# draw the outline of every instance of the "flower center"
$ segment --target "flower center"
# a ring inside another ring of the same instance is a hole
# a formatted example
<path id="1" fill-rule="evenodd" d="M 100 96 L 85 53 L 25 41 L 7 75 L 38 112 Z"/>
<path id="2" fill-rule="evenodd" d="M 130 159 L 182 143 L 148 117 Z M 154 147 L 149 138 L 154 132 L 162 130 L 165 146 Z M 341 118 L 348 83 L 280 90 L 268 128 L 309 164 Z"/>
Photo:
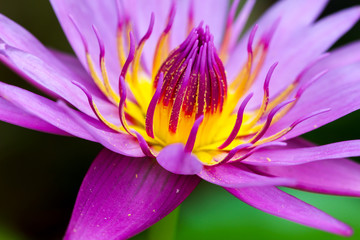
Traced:
<path id="1" fill-rule="evenodd" d="M 320 110 L 299 119 L 280 131 L 269 134 L 267 130 L 294 106 L 306 88 L 322 76 L 324 72 L 318 74 L 306 84 L 299 86 L 302 76 L 313 63 L 306 68 L 281 92 L 270 98 L 269 91 L 270 80 L 277 63 L 271 66 L 263 82 L 263 101 L 250 110 L 246 107 L 253 94 L 249 93 L 258 77 L 258 73 L 262 70 L 272 36 L 276 29 L 278 21 L 274 22 L 272 27 L 258 38 L 253 46 L 257 25 L 249 32 L 247 48 L 247 61 L 232 78 L 228 87 L 223 61 L 227 61 L 237 39 L 231 35 L 234 29 L 233 19 L 236 8 L 236 0 L 230 13 L 219 57 L 213 42 L 213 38 L 207 26 L 203 28 L 202 23 L 193 29 L 193 19 L 189 16 L 188 29 L 189 34 L 182 44 L 170 52 L 169 38 L 175 14 L 175 4 L 171 7 L 165 28 L 159 37 L 153 60 L 152 73 L 141 57 L 143 46 L 152 33 L 154 22 L 154 14 L 151 15 L 148 29 L 144 36 L 135 44 L 136 40 L 131 32 L 132 28 L 129 22 L 119 16 L 117 43 L 121 71 L 118 91 L 113 88 L 106 69 L 105 58 L 105 46 L 95 26 L 92 27 L 98 40 L 100 52 L 98 69 L 94 64 L 85 39 L 78 30 L 84 45 L 89 71 L 96 84 L 106 97 L 119 108 L 119 118 L 104 117 L 89 93 L 81 84 L 73 83 L 84 91 L 97 118 L 111 129 L 122 134 L 130 134 L 137 139 L 142 150 L 148 156 L 154 157 L 166 147 L 173 144 L 183 144 L 185 153 L 193 152 L 205 165 L 215 165 L 222 162 L 242 160 L 260 148 L 280 144 L 276 141 L 285 139 L 285 135 L 298 124 L 307 119 L 327 111 L 328 109 Z M 125 42 L 129 43 L 128 49 Z"/>
<path id="2" fill-rule="evenodd" d="M 170 143 L 181 142 L 185 143 L 189 135 L 192 126 L 197 118 L 203 115 L 208 118 L 222 112 L 227 93 L 226 76 L 222 62 L 218 56 L 208 26 L 204 29 L 200 26 L 193 29 L 183 43 L 169 54 L 168 58 L 162 64 L 154 81 L 154 87 L 160 91 L 159 98 L 156 104 L 153 122 L 149 121 L 146 124 L 153 124 L 154 130 L 154 135 L 166 142 Z M 147 129 L 153 127 L 147 125 Z M 148 119 L 150 113 L 148 110 Z"/>

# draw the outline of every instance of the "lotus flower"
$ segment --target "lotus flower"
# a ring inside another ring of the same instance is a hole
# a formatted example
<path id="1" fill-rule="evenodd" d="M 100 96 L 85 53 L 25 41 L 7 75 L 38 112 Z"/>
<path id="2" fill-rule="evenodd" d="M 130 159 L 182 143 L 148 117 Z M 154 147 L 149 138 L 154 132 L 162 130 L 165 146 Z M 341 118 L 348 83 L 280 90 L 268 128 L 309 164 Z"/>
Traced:
<path id="1" fill-rule="evenodd" d="M 199 1 L 131 0 L 121 1 L 51 0 L 52 6 L 77 57 L 46 48 L 27 31 L 4 16 L 0 17 L 0 60 L 45 93 L 49 98 L 0 82 L 0 120 L 28 128 L 54 134 L 78 137 L 101 144 L 104 148 L 93 162 L 81 186 L 70 222 L 64 239 L 126 239 L 144 230 L 174 210 L 192 191 L 201 179 L 220 186 L 242 201 L 265 212 L 308 226 L 344 236 L 352 235 L 352 228 L 276 187 L 283 186 L 320 193 L 360 197 L 360 166 L 344 157 L 360 156 L 360 140 L 354 140 L 316 146 L 300 138 L 300 135 L 324 125 L 360 108 L 360 43 L 356 42 L 328 53 L 328 49 L 360 19 L 360 7 L 353 7 L 316 20 L 328 1 L 282 1 L 275 4 L 239 39 L 255 2 L 248 0 L 237 15 L 239 0 L 231 2 L 217 0 Z"/>

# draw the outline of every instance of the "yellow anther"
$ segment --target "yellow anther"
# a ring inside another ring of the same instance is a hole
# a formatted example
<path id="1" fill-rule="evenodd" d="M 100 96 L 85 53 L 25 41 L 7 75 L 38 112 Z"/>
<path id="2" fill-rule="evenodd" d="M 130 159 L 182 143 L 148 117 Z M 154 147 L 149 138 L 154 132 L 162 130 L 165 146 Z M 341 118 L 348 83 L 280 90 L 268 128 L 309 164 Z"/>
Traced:
<path id="1" fill-rule="evenodd" d="M 107 90 L 102 81 L 97 74 L 92 61 L 91 56 L 89 53 L 86 53 L 86 58 L 89 70 L 92 77 L 95 83 L 101 91 L 106 96 L 108 96 Z"/>
<path id="2" fill-rule="evenodd" d="M 104 81 L 104 85 L 107 93 L 109 95 L 113 102 L 114 103 L 118 106 L 119 104 L 120 98 L 118 94 L 113 90 L 109 81 L 108 75 L 106 69 L 105 60 L 103 57 L 101 60 L 101 68 L 102 76 Z"/>

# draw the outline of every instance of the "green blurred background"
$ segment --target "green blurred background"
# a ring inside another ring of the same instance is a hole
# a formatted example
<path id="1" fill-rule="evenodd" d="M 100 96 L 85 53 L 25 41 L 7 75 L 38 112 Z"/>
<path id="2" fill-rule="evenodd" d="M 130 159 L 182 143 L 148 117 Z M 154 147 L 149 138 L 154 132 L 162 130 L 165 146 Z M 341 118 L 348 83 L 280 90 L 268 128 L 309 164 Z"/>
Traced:
<path id="1" fill-rule="evenodd" d="M 101 147 L 97 144 L 73 138 L 54 136 L 25 129 L 0 122 L 0 240 L 22 240 L 61 239 L 69 219 L 79 186 L 89 166 Z M 180 212 L 176 239 L 180 240 L 205 239 L 295 239 L 342 239 L 340 237 L 309 228 L 266 214 L 244 204 L 233 197 L 221 188 L 206 183 L 202 183 L 183 204 Z M 45 45 L 68 52 L 72 51 L 47 0 L 0 0 L 0 12 L 14 20 L 26 28 L 42 41 Z M 360 199 L 330 196 L 302 192 L 293 190 L 287 190 L 291 193 L 327 212 L 337 218 L 351 225 L 356 232 L 351 239 L 360 239 Z M 358 111 L 313 132 L 306 134 L 305 138 L 320 144 L 351 139 L 358 139 L 360 135 L 359 121 L 360 115 Z M 0 64 L 0 80 L 36 91 L 36 90 Z M 345 1 L 337 0 L 330 2 L 323 15 L 354 5 L 360 1 L 352 0 Z M 335 45 L 339 46 L 360 38 L 360 28 L 358 23 L 354 28 Z M 262 0 L 257 3 L 256 11 L 251 18 L 260 14 L 275 1 Z M 134 238 L 139 239 L 145 239 L 149 233 L 145 232 Z"/>

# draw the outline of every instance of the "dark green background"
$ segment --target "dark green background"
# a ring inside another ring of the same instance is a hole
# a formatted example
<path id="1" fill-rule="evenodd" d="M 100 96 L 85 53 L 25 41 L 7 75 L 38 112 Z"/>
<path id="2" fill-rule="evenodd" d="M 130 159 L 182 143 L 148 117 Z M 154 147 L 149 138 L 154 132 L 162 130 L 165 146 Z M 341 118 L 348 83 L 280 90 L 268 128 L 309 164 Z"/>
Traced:
<path id="1" fill-rule="evenodd" d="M 25 129 L 0 122 L 0 240 L 31 239 L 61 239 L 69 219 L 79 186 L 89 166 L 101 147 L 97 144 L 73 138 L 54 136 Z M 221 188 L 203 182 L 184 203 L 181 208 L 178 231 L 176 239 L 304 239 L 342 239 L 340 237 L 298 225 L 261 212 L 250 207 L 237 200 Z M 46 45 L 69 52 L 71 49 L 48 2 L 44 0 L 0 0 L 0 12 L 6 15 L 28 29 Z M 329 213 L 335 217 L 351 225 L 355 231 L 355 235 L 350 239 L 360 239 L 360 199 L 320 195 L 289 190 L 293 194 Z M 358 139 L 360 135 L 359 123 L 360 113 L 356 112 L 304 136 L 317 143 L 321 144 L 350 139 Z M 36 91 L 5 67 L 0 64 L 0 80 Z M 359 1 L 345 1 L 337 0 L 330 3 L 324 14 L 327 14 L 355 4 Z M 358 25 L 336 44 L 338 46 L 360 38 L 360 29 Z M 258 4 L 258 14 L 274 1 L 262 0 Z M 148 233 L 144 232 L 136 239 L 144 239 Z"/>

